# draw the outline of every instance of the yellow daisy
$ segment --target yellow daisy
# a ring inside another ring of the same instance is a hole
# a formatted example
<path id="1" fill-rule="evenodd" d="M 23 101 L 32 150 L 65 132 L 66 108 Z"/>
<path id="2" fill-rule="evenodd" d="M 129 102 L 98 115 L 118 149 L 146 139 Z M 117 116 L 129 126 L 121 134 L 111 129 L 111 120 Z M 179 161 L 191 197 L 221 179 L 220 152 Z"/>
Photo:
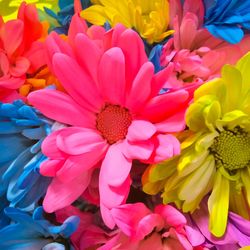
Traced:
<path id="1" fill-rule="evenodd" d="M 135 28 L 140 34 L 144 38 L 151 44 L 155 42 L 159 42 L 174 32 L 173 30 L 168 30 L 169 20 L 169 5 L 168 1 L 164 0 L 118 0 L 92 0 L 93 5 L 86 9 L 82 11 L 81 16 L 89 22 L 93 24 L 99 25 L 103 25 L 107 20 L 113 28 L 117 23 L 121 23 L 128 28 Z"/>
<path id="2" fill-rule="evenodd" d="M 5 22 L 9 20 L 16 19 L 19 6 L 20 6 L 23 1 L 24 0 L 1 0 L 0 3 L 0 16 L 2 16 Z M 43 11 L 43 8 L 46 7 L 50 9 L 52 9 L 56 7 L 58 3 L 58 0 L 26 0 L 24 1 L 28 4 L 36 4 L 36 7 L 41 10 Z"/>
<path id="3" fill-rule="evenodd" d="M 151 194 L 159 193 L 161 190 L 164 203 L 175 202 L 178 207 L 182 208 L 184 212 L 191 212 L 198 208 L 200 203 L 204 196 L 209 195 L 208 203 L 208 207 L 210 215 L 209 227 L 211 232 L 218 237 L 223 235 L 227 226 L 228 210 L 234 211 L 244 217 L 249 219 L 250 191 L 250 69 L 250 53 L 248 53 L 235 66 L 225 65 L 222 70 L 222 76 L 203 85 L 195 91 L 194 102 L 190 106 L 186 115 L 186 120 L 189 130 L 185 131 L 178 136 L 182 142 L 182 151 L 180 155 L 174 158 L 160 164 L 152 166 L 147 170 L 143 177 L 144 191 Z"/>

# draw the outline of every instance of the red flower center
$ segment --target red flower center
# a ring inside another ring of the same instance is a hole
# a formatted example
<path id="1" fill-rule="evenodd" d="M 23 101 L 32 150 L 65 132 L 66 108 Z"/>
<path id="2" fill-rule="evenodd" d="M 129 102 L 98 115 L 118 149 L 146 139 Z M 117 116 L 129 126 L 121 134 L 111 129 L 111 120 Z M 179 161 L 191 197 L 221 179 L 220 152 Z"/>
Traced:
<path id="1" fill-rule="evenodd" d="M 96 123 L 96 127 L 101 133 L 103 137 L 107 140 L 109 144 L 113 144 L 114 143 L 125 138 L 127 134 L 128 129 L 132 121 L 132 117 L 128 110 L 128 109 L 122 107 L 118 105 L 106 104 L 102 110 L 98 113 Z"/>

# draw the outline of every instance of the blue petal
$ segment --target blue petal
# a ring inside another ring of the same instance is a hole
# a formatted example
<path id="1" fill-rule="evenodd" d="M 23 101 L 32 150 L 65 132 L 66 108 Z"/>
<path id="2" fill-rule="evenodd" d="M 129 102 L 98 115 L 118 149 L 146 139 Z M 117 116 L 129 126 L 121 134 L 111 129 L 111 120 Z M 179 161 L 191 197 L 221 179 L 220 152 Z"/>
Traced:
<path id="1" fill-rule="evenodd" d="M 217 26 L 213 25 L 207 25 L 205 26 L 209 31 L 209 32 L 215 36 L 216 37 L 225 40 L 230 43 L 233 44 L 239 43 L 242 39 L 244 36 L 244 32 L 240 28 L 236 26 L 218 25 Z"/>

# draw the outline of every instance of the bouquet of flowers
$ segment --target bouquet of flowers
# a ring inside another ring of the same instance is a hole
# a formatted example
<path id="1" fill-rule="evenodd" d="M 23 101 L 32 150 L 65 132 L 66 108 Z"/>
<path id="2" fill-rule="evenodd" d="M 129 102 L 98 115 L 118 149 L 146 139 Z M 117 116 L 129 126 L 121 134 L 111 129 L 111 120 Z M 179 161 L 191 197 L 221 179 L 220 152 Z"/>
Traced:
<path id="1" fill-rule="evenodd" d="M 225 250 L 250 249 L 250 1 L 230 0 L 34 0 L 22 1 L 1 0 L 0 5 L 0 250 L 151 250 Z"/>

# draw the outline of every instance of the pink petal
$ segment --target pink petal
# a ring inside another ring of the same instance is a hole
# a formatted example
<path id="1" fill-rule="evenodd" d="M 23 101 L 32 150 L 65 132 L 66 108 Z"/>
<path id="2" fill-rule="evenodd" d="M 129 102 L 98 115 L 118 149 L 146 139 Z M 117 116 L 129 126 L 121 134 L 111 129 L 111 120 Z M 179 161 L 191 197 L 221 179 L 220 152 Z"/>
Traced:
<path id="1" fill-rule="evenodd" d="M 186 0 L 184 3 L 183 9 L 184 13 L 183 12 L 184 16 L 186 13 L 193 13 L 197 16 L 199 21 L 199 25 L 201 26 L 203 25 L 204 13 L 204 8 L 203 1 L 199 0 Z"/>
<path id="2" fill-rule="evenodd" d="M 187 222 L 185 217 L 175 208 L 169 205 L 158 205 L 155 209 L 155 213 L 157 213 L 159 214 L 164 218 L 167 225 L 174 227 L 184 226 Z"/>
<path id="3" fill-rule="evenodd" d="M 151 96 L 153 97 L 158 95 L 161 89 L 162 89 L 169 79 L 169 78 L 172 73 L 174 68 L 174 64 L 172 63 L 169 64 L 169 65 L 162 70 L 155 74 L 152 80 L 151 89 Z"/>
<path id="4" fill-rule="evenodd" d="M 49 186 L 45 197 L 43 203 L 44 210 L 49 213 L 51 213 L 55 211 L 65 207 L 69 205 L 77 199 L 83 192 L 87 187 L 90 181 L 91 175 L 91 171 L 85 171 L 79 175 L 74 179 L 66 183 L 62 183 L 61 181 L 56 178 L 54 178 L 52 182 Z"/>
<path id="5" fill-rule="evenodd" d="M 198 25 L 198 21 L 197 16 L 192 13 L 187 13 L 182 20 L 182 22 L 180 26 L 181 40 L 181 45 L 182 49 L 193 49 L 193 43 L 197 33 Z"/>
<path id="6" fill-rule="evenodd" d="M 198 228 L 195 230 L 196 229 L 189 226 L 185 226 L 185 229 L 187 237 L 189 241 L 192 245 L 193 246 L 199 246 L 203 244 L 204 242 L 205 244 L 205 238 L 202 234 L 198 229 Z"/>
<path id="7" fill-rule="evenodd" d="M 28 97 L 28 101 L 46 116 L 54 120 L 64 123 L 76 126 L 93 127 L 95 126 L 95 116 L 89 112 L 83 109 L 68 95 L 58 91 L 45 89 L 30 93 Z"/>
<path id="8" fill-rule="evenodd" d="M 121 48 L 125 57 L 126 67 L 126 82 L 128 86 L 127 90 L 128 89 L 132 86 L 133 81 L 140 69 L 143 64 L 148 61 L 145 51 L 143 42 L 137 33 L 131 29 L 127 29 L 120 35 L 117 42 L 117 46 Z"/>
<path id="9" fill-rule="evenodd" d="M 157 135 L 155 139 L 156 139 L 155 146 L 155 150 L 152 155 L 148 162 L 152 164 L 157 163 L 170 158 L 180 153 L 180 142 L 172 135 L 162 134 L 158 134 L 160 135 Z"/>
<path id="10" fill-rule="evenodd" d="M 30 63 L 30 67 L 29 71 L 33 72 L 35 71 L 46 64 L 46 50 L 43 42 L 37 41 L 33 42 L 30 49 L 24 53 L 24 56 L 28 59 Z"/>
<path id="11" fill-rule="evenodd" d="M 100 61 L 98 69 L 98 75 L 100 91 L 105 99 L 106 100 L 111 103 L 124 105 L 124 100 L 126 91 L 125 74 L 125 65 L 124 56 L 120 48 L 114 48 L 110 49 L 104 53 Z"/>
<path id="12" fill-rule="evenodd" d="M 39 171 L 42 175 L 50 177 L 55 177 L 57 172 L 60 170 L 63 165 L 65 161 L 63 160 L 45 160 L 47 161 L 42 162 L 40 166 L 40 170 Z"/>
<path id="13" fill-rule="evenodd" d="M 175 91 L 157 96 L 151 99 L 147 105 L 144 108 L 141 113 L 142 117 L 153 122 L 160 122 L 165 119 L 174 114 L 184 107 L 186 107 L 188 103 L 189 99 L 189 93 L 185 90 L 177 90 L 179 91 Z"/>
<path id="14" fill-rule="evenodd" d="M 106 142 L 103 139 L 96 131 L 89 129 L 78 127 L 68 127 L 70 128 L 65 128 L 60 130 L 57 137 L 57 146 L 59 149 L 67 154 L 72 155 L 78 155 L 90 152 L 94 150 L 96 150 L 96 148 L 103 148 L 106 146 Z"/>
<path id="15" fill-rule="evenodd" d="M 67 42 L 62 39 L 61 38 L 56 32 L 52 31 L 47 38 L 45 42 L 46 48 L 46 57 L 48 66 L 53 73 L 54 73 L 53 62 L 53 57 L 55 53 L 63 53 L 71 56 L 74 57 L 72 49 Z"/>
<path id="16" fill-rule="evenodd" d="M 148 160 L 151 155 L 154 149 L 154 145 L 152 142 L 148 141 L 144 142 L 140 142 L 132 143 L 126 140 L 122 143 L 122 151 L 123 153 L 126 157 L 127 158 L 131 160 L 137 159 L 140 160 Z"/>
<path id="17" fill-rule="evenodd" d="M 112 217 L 116 224 L 122 232 L 131 237 L 131 236 L 135 236 L 136 233 L 138 229 L 138 226 L 140 222 L 143 218 L 151 213 L 149 209 L 142 203 L 135 203 L 133 204 L 127 204 L 121 205 L 112 209 L 111 212 Z"/>
<path id="18" fill-rule="evenodd" d="M 96 88 L 93 80 L 85 73 L 74 59 L 64 54 L 56 53 L 53 57 L 53 65 L 55 73 L 57 77 L 63 86 L 66 90 L 72 97 L 75 101 L 83 107 L 88 109 L 93 112 L 98 112 L 103 104 L 103 102 L 99 95 L 98 89 Z"/>
<path id="19" fill-rule="evenodd" d="M 185 236 L 182 234 L 177 232 L 175 229 L 171 228 L 170 231 L 170 233 L 173 238 L 177 238 L 177 239 L 179 243 L 184 248 L 182 249 L 189 250 L 193 250 L 193 247 L 192 246 L 186 237 L 187 236 Z M 181 247 L 177 248 L 175 249 L 181 249 L 179 248 Z"/>
<path id="20" fill-rule="evenodd" d="M 24 84 L 25 80 L 25 75 L 18 77 L 13 77 L 9 76 L 9 78 L 5 77 L 6 78 L 0 78 L 0 87 L 11 89 L 17 89 L 22 85 Z"/>
<path id="21" fill-rule="evenodd" d="M 64 166 L 57 173 L 57 177 L 63 182 L 68 182 L 72 180 L 78 176 L 80 174 L 85 171 L 90 169 L 94 169 L 96 164 L 101 160 L 102 160 L 104 156 L 107 149 L 107 145 L 98 145 L 89 152 L 87 152 L 83 154 L 74 156 L 74 155 L 69 156 L 69 157 L 65 162 Z"/>
<path id="22" fill-rule="evenodd" d="M 43 154 L 50 158 L 55 159 L 65 159 L 68 155 L 63 152 L 62 151 L 58 149 L 56 141 L 58 136 L 60 132 L 60 130 L 56 130 L 58 131 L 55 131 L 45 138 L 45 139 L 42 144 L 42 150 Z"/>
<path id="23" fill-rule="evenodd" d="M 105 32 L 103 39 L 104 39 L 103 42 L 105 51 L 113 47 L 119 47 L 118 44 L 120 38 L 122 34 L 125 30 L 127 30 L 125 26 L 121 24 L 117 24 L 115 27 L 107 32 Z"/>
<path id="24" fill-rule="evenodd" d="M 130 188 L 131 180 L 129 176 L 127 178 L 121 185 L 116 187 L 114 186 L 110 186 L 108 182 L 110 181 L 105 179 L 106 176 L 101 175 L 101 173 L 100 172 L 99 182 L 100 202 L 101 203 L 106 207 L 110 209 L 114 207 L 116 207 L 124 203 L 126 200 L 129 193 Z"/>
<path id="25" fill-rule="evenodd" d="M 15 66 L 11 66 L 10 69 L 10 74 L 16 77 L 18 77 L 24 75 L 28 70 L 30 66 L 30 63 L 27 58 L 23 57 L 19 57 L 17 58 L 16 58 L 15 62 Z"/>
<path id="26" fill-rule="evenodd" d="M 163 132 L 167 133 L 166 132 L 170 133 L 175 132 L 179 132 L 185 129 L 186 126 L 185 117 L 186 110 L 184 108 L 184 110 L 177 113 L 173 115 L 167 119 L 159 123 L 155 124 L 157 131 Z"/>
<path id="27" fill-rule="evenodd" d="M 152 63 L 151 62 L 147 62 L 143 64 L 135 78 L 133 82 L 132 87 L 126 101 L 126 107 L 127 107 L 133 112 L 137 112 L 135 111 L 140 110 L 141 106 L 146 102 L 151 92 L 151 82 L 154 72 L 154 67 Z"/>
<path id="28" fill-rule="evenodd" d="M 100 210 L 103 221 L 105 224 L 106 225 L 111 229 L 113 229 L 115 226 L 115 220 L 114 222 L 113 217 L 109 208 L 107 208 L 104 204 L 100 203 Z"/>
<path id="29" fill-rule="evenodd" d="M 102 185 L 102 181 L 104 181 L 109 185 L 115 186 L 119 186 L 124 183 L 124 182 L 127 178 L 129 175 L 132 163 L 132 161 L 124 156 L 122 152 L 122 147 L 123 147 L 121 143 L 117 143 L 119 144 L 114 144 L 110 146 L 102 163 L 100 174 L 100 185 Z"/>
<path id="30" fill-rule="evenodd" d="M 165 224 L 165 222 L 163 218 L 158 214 L 150 214 L 146 216 L 139 221 L 137 229 L 135 238 L 139 240 L 143 240 L 146 236 L 150 235 L 154 230 L 158 232 L 159 231 L 160 231 L 164 228 Z"/>
<path id="31" fill-rule="evenodd" d="M 7 56 L 4 52 L 0 52 L 0 68 L 4 77 L 6 75 L 8 74 L 10 65 L 9 60 Z M 0 78 L 1 80 L 2 75 Z"/>
<path id="32" fill-rule="evenodd" d="M 84 19 L 80 18 L 79 14 L 77 13 L 75 14 L 74 14 L 71 20 L 70 26 L 68 32 L 68 36 L 70 41 L 73 42 L 77 34 L 82 33 L 86 33 L 88 27 Z"/>
<path id="33" fill-rule="evenodd" d="M 2 38 L 4 48 L 6 52 L 9 57 L 13 54 L 20 45 L 23 39 L 24 24 L 23 23 L 21 20 L 12 20 L 5 23 L 5 25 L 3 27 L 2 34 L 3 34 L 1 38 Z"/>
<path id="34" fill-rule="evenodd" d="M 131 124 L 128 129 L 128 132 L 126 137 L 129 141 L 133 142 L 145 140 L 149 139 L 156 133 L 156 129 L 154 125 L 151 123 L 147 121 L 143 120 L 133 120 Z"/>
<path id="35" fill-rule="evenodd" d="M 75 39 L 75 48 L 77 52 L 76 56 L 83 70 L 85 70 L 93 80 L 97 83 L 97 70 L 98 66 L 101 56 L 101 49 L 96 45 L 97 44 L 84 34 L 78 34 Z M 85 56 L 90 52 L 91 50 L 91 56 Z"/>

